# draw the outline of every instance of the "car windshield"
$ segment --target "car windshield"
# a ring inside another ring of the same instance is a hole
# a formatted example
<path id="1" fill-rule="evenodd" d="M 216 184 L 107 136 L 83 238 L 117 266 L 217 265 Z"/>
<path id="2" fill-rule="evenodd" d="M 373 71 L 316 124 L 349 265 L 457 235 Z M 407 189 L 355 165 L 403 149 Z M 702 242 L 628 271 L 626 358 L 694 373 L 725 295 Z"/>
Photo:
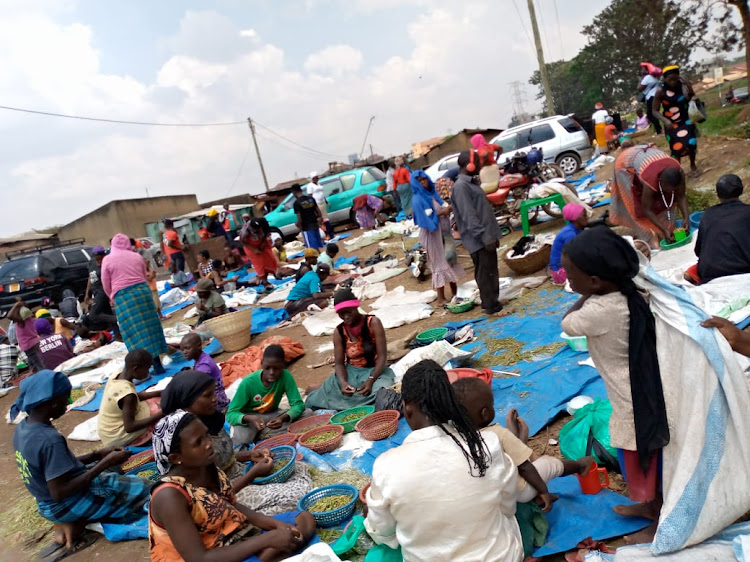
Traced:
<path id="1" fill-rule="evenodd" d="M 38 276 L 38 261 L 37 256 L 31 256 L 6 262 L 0 266 L 0 284 L 5 284 L 9 282 L 15 282 L 36 277 Z"/>
<path id="2" fill-rule="evenodd" d="M 386 176 L 379 168 L 371 167 L 364 171 L 360 177 L 360 181 L 361 185 L 366 185 L 386 178 Z"/>

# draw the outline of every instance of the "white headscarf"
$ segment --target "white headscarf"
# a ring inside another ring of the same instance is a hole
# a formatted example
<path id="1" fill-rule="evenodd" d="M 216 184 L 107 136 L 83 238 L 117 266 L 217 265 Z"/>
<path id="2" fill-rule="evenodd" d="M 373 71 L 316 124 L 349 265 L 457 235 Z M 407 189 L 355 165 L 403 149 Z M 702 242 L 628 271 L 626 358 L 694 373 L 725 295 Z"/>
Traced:
<path id="1" fill-rule="evenodd" d="M 173 439 L 177 428 L 180 422 L 188 412 L 184 410 L 179 409 L 161 419 L 156 425 L 154 429 L 152 439 L 155 459 L 159 473 L 163 475 L 167 473 L 172 466 L 168 459 L 168 457 L 171 452 Z"/>

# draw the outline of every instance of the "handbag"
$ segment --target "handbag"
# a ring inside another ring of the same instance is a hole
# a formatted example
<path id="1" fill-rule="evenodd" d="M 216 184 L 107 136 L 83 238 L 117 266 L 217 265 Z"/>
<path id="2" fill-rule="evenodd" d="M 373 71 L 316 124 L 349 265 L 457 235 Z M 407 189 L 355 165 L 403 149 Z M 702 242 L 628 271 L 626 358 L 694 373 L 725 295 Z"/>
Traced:
<path id="1" fill-rule="evenodd" d="M 646 98 L 646 96 L 644 91 L 639 91 L 636 96 L 636 101 L 640 103 L 644 102 Z"/>

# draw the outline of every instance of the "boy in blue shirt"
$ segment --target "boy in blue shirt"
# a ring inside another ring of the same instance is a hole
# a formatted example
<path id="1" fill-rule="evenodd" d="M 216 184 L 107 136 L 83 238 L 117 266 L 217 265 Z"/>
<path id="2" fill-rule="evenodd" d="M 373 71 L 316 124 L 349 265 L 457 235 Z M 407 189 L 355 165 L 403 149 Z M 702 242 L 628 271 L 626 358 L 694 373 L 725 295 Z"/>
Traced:
<path id="1" fill-rule="evenodd" d="M 325 263 L 319 263 L 316 270 L 309 271 L 303 275 L 291 290 L 288 296 L 285 304 L 285 308 L 289 314 L 290 318 L 303 311 L 313 304 L 323 308 L 327 307 L 327 300 L 332 295 L 332 291 L 321 292 L 321 283 L 330 275 L 330 265 Z"/>

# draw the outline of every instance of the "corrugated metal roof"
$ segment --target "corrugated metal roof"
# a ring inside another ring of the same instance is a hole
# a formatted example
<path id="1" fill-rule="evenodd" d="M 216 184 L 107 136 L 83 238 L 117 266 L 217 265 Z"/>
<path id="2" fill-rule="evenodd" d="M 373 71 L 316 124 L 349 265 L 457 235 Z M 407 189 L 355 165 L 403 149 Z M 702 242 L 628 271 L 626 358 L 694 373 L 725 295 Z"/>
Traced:
<path id="1" fill-rule="evenodd" d="M 46 240 L 54 237 L 58 234 L 54 233 L 41 233 L 34 231 L 30 231 L 11 236 L 6 238 L 0 238 L 0 244 L 4 244 L 20 242 L 25 241 Z"/>

